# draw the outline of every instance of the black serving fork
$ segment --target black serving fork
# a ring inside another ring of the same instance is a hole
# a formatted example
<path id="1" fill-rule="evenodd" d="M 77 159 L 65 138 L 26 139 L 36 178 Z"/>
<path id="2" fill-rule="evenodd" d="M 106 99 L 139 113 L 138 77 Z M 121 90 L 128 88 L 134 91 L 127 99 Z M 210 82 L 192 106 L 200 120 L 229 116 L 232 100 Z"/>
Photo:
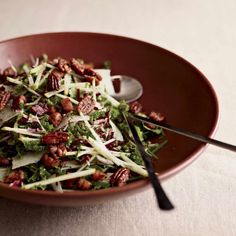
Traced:
<path id="1" fill-rule="evenodd" d="M 170 210 L 174 208 L 173 204 L 170 201 L 163 189 L 161 185 L 157 175 L 152 164 L 150 157 L 146 152 L 144 147 L 142 143 L 139 138 L 138 134 L 134 126 L 134 120 L 131 116 L 127 116 L 123 114 L 125 119 L 127 122 L 131 131 L 134 141 L 139 152 L 144 162 L 147 171 L 149 176 L 149 179 L 154 189 L 154 190 L 157 200 L 158 205 L 161 210 Z"/>

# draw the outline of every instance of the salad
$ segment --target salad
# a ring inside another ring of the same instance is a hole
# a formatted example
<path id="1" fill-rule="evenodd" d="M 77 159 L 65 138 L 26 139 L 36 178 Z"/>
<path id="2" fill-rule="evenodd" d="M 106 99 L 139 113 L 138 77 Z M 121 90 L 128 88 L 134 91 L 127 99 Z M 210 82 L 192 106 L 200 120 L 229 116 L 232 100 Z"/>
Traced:
<path id="1" fill-rule="evenodd" d="M 50 59 L 45 55 L 29 63 L 25 63 L 17 68 L 12 65 L 0 73 L 0 181 L 12 187 L 27 189 L 52 190 L 61 192 L 79 190 L 94 190 L 108 188 L 115 186 L 122 186 L 128 183 L 148 176 L 146 169 L 133 141 L 129 128 L 124 117 L 129 112 L 138 114 L 145 117 L 149 116 L 152 120 L 161 121 L 165 119 L 161 113 L 152 112 L 148 115 L 143 112 L 141 104 L 137 101 L 129 105 L 124 101 L 118 101 L 111 97 L 107 91 L 112 88 L 110 63 L 105 61 L 103 69 L 94 69 L 92 64 L 87 64 L 83 60 L 73 58 L 69 61 L 62 58 Z M 150 158 L 155 158 L 155 152 L 167 142 L 162 129 L 145 123 L 136 122 L 135 127 L 147 153 L 150 154 Z"/>

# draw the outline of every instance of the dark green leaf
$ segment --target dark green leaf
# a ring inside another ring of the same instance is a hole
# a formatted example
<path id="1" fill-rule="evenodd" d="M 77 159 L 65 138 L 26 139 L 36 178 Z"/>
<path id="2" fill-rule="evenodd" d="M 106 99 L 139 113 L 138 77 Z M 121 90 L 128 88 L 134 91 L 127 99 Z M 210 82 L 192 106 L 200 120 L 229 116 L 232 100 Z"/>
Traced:
<path id="1" fill-rule="evenodd" d="M 93 186 L 95 190 L 100 189 L 105 189 L 110 187 L 110 184 L 108 182 L 98 181 L 97 182 L 93 182 Z"/>
<path id="2" fill-rule="evenodd" d="M 49 132 L 53 131 L 54 127 L 49 121 L 49 116 L 48 115 L 44 115 L 40 120 L 41 123 L 44 128 L 47 132 Z"/>
<path id="3" fill-rule="evenodd" d="M 90 121 L 93 122 L 98 119 L 104 117 L 105 117 L 105 113 L 107 112 L 103 111 L 100 111 L 99 110 L 92 112 L 90 115 Z"/>

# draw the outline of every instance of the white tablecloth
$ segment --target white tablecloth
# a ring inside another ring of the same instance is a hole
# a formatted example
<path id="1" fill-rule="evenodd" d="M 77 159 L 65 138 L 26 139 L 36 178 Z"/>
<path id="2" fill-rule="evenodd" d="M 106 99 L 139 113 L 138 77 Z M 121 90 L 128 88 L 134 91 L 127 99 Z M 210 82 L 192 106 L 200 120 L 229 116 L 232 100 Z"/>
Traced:
<path id="1" fill-rule="evenodd" d="M 90 0 L 52 1 L 42 0 L 38 1 L 28 0 L 8 0 L 0 2 L 0 40 L 27 34 L 57 31 L 88 31 L 118 34 L 136 38 L 156 44 L 173 51 L 196 65 L 209 79 L 213 85 L 219 97 L 221 118 L 216 138 L 232 143 L 236 143 L 236 109 L 236 78 L 235 74 L 236 62 L 236 0 L 198 0 L 194 1 L 182 0 L 165 1 L 161 0 L 125 0 L 114 1 L 110 0 Z M 205 152 L 189 167 L 163 184 L 166 191 L 176 205 L 176 209 L 171 212 L 160 212 L 157 208 L 152 189 L 129 198 L 96 206 L 88 206 L 76 208 L 52 208 L 18 203 L 0 198 L 0 235 L 90 235 L 99 235 L 103 236 L 118 235 L 184 236 L 201 235 L 236 235 L 236 229 L 235 225 L 236 215 L 236 154 L 210 145 Z"/>

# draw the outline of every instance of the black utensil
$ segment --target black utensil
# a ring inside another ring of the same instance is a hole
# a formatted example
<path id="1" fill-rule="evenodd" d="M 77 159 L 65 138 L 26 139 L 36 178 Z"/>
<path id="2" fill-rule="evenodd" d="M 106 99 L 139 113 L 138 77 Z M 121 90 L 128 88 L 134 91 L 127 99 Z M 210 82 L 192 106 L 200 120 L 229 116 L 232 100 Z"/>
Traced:
<path id="1" fill-rule="evenodd" d="M 138 134 L 133 124 L 133 118 L 127 117 L 127 116 L 123 114 L 128 124 L 134 139 L 134 141 L 141 156 L 143 160 L 147 171 L 149 176 L 150 181 L 154 189 L 158 204 L 160 209 L 163 210 L 170 210 L 174 208 L 174 207 L 168 198 L 162 187 L 154 169 L 149 155 L 147 154 L 143 145 L 138 136 Z"/>
<path id="2" fill-rule="evenodd" d="M 179 128 L 173 126 L 167 123 L 164 123 L 151 120 L 149 118 L 143 117 L 130 113 L 129 112 L 129 116 L 130 116 L 137 120 L 151 124 L 159 127 L 172 132 L 188 137 L 202 142 L 207 143 L 223 148 L 231 151 L 236 152 L 236 146 L 220 141 L 204 136 Z"/>

